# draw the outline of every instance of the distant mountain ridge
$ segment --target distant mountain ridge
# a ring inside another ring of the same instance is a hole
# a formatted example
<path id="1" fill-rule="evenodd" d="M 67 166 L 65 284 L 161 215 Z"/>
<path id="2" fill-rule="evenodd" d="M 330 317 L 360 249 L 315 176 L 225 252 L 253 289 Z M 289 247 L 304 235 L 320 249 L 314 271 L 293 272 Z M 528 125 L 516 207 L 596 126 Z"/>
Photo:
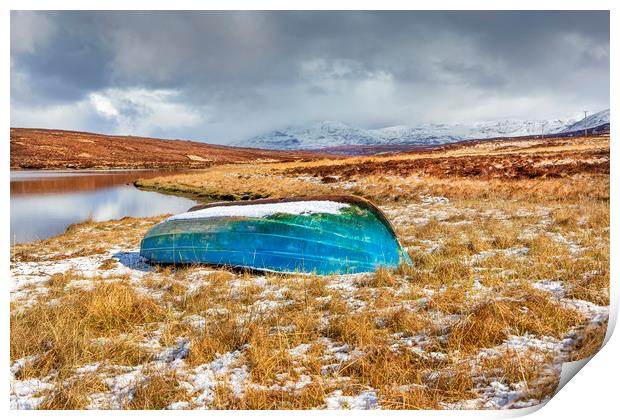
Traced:
<path id="1" fill-rule="evenodd" d="M 501 137 L 515 137 L 568 132 L 582 130 L 585 124 L 583 119 L 579 121 L 554 119 L 552 120 L 508 120 L 489 122 L 482 122 L 469 125 L 463 124 L 424 124 L 417 127 L 395 126 L 376 129 L 366 129 L 350 126 L 340 122 L 326 121 L 316 122 L 303 126 L 293 126 L 254 137 L 239 144 L 240 146 L 264 149 L 287 150 L 296 150 L 305 149 L 309 150 L 349 146 L 404 145 L 431 145 L 444 144 L 467 140 Z M 610 110 L 608 109 L 589 116 L 586 122 L 589 129 L 609 123 Z"/>

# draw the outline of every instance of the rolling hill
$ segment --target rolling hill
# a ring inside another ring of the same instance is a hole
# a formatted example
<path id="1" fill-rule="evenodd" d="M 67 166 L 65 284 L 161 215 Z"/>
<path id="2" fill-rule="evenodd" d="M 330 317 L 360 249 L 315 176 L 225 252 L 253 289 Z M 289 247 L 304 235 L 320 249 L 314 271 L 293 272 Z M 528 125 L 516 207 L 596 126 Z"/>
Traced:
<path id="1" fill-rule="evenodd" d="M 127 136 L 114 136 L 91 133 L 59 130 L 20 128 L 10 128 L 10 164 L 12 169 L 49 169 L 72 168 L 78 169 L 95 168 L 206 168 L 217 164 L 232 163 L 279 161 L 310 160 L 321 156 L 317 153 L 264 150 L 215 145 L 199 142 Z"/>

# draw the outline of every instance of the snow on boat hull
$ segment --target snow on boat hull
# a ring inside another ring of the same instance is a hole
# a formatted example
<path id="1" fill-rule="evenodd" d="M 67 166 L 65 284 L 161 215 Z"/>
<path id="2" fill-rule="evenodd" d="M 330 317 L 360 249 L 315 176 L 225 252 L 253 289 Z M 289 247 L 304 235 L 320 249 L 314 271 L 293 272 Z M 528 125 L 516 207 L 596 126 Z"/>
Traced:
<path id="1" fill-rule="evenodd" d="M 174 216 L 154 226 L 145 236 L 141 244 L 140 255 L 154 263 L 192 264 L 197 263 L 229 266 L 283 272 L 298 272 L 322 274 L 343 274 L 375 271 L 380 266 L 395 267 L 402 263 L 411 264 L 409 257 L 402 249 L 390 224 L 380 210 L 366 200 L 350 196 L 337 196 L 281 200 L 260 200 L 230 203 L 219 203 L 194 207 L 189 212 Z"/>

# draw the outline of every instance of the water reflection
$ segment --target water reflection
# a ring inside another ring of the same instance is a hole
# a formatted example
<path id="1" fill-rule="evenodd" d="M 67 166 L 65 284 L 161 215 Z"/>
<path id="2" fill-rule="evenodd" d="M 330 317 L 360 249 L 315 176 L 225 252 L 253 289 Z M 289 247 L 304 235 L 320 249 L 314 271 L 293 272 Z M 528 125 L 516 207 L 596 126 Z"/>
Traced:
<path id="1" fill-rule="evenodd" d="M 164 173 L 176 173 L 172 171 L 161 171 L 147 170 L 143 171 L 109 170 L 101 170 L 97 171 L 93 170 L 74 170 L 70 171 L 11 171 L 11 195 L 50 193 L 59 193 L 85 191 L 92 191 L 109 187 L 131 183 L 138 178 L 150 178 L 161 175 Z"/>
<path id="2" fill-rule="evenodd" d="M 17 243 L 46 238 L 64 232 L 69 225 L 91 218 L 98 221 L 120 218 L 126 216 L 144 217 L 168 213 L 177 213 L 185 211 L 196 202 L 185 198 L 163 195 L 158 193 L 141 191 L 129 184 L 138 178 L 160 176 L 162 171 L 16 171 L 11 173 L 11 243 Z"/>

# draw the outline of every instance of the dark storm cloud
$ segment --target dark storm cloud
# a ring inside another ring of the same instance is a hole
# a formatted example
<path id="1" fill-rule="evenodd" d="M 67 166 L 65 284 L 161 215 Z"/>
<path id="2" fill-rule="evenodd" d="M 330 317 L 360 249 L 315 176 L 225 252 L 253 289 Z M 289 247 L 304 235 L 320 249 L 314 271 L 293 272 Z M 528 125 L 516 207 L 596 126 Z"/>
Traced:
<path id="1" fill-rule="evenodd" d="M 609 105 L 609 13 L 588 11 L 534 12 L 410 12 L 12 12 L 11 22 L 12 125 L 54 124 L 58 127 L 84 129 L 89 124 L 112 131 L 204 138 L 220 142 L 237 140 L 280 125 L 295 124 L 314 119 L 334 119 L 364 126 L 382 124 L 413 124 L 426 121 L 470 121 L 475 119 L 561 117 L 587 107 L 597 111 Z"/>

